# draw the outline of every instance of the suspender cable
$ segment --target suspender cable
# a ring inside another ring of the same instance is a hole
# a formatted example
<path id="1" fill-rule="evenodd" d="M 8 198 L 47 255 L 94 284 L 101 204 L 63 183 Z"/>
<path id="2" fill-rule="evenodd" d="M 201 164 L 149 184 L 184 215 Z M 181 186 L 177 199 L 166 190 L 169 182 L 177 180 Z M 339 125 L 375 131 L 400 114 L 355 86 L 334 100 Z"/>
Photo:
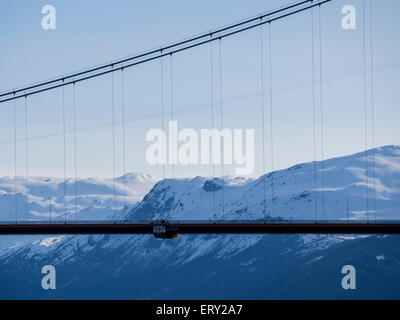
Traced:
<path id="1" fill-rule="evenodd" d="M 369 189 L 368 166 L 368 150 L 367 121 L 367 86 L 366 63 L 366 27 L 365 0 L 363 0 L 363 34 L 362 32 L 363 38 L 362 42 L 363 44 L 363 88 L 364 110 L 364 122 L 365 128 L 364 132 L 365 138 L 365 165 L 366 187 L 366 202 L 367 220 L 369 223 Z"/>
<path id="2" fill-rule="evenodd" d="M 312 62 L 312 97 L 313 119 L 313 141 L 314 163 L 314 219 L 317 223 L 317 174 L 316 151 L 316 118 L 315 113 L 316 115 L 315 104 L 315 61 L 314 52 L 315 48 L 314 41 L 314 7 L 311 10 L 311 48 L 312 54 L 311 52 Z"/>
<path id="3" fill-rule="evenodd" d="M 376 222 L 376 182 L 375 159 L 375 131 L 374 108 L 374 78 L 373 55 L 373 13 L 372 0 L 370 0 L 370 55 L 371 75 L 371 79 L 370 77 L 371 83 L 370 82 L 371 90 L 371 107 L 372 129 L 372 154 L 373 176 L 373 201 L 374 215 L 374 219 Z"/>
<path id="4" fill-rule="evenodd" d="M 214 78 L 213 71 L 213 42 L 210 42 L 210 94 L 211 114 L 211 128 L 213 131 L 214 127 L 214 83 L 213 76 Z M 215 197 L 215 190 L 213 190 L 213 212 L 214 220 L 216 216 Z M 212 161 L 212 177 L 215 178 L 215 165 Z"/>
<path id="5" fill-rule="evenodd" d="M 174 110 L 173 91 L 173 65 L 172 52 L 170 55 L 170 91 L 171 117 L 171 121 L 175 120 L 174 119 Z M 173 155 L 172 154 L 173 159 L 172 164 L 172 185 L 173 195 L 173 199 L 175 199 L 175 180 L 174 182 L 175 176 L 174 169 L 174 165 L 176 158 L 175 151 Z M 175 150 L 174 142 L 175 138 L 174 136 L 172 139 L 172 150 Z"/>
<path id="6" fill-rule="evenodd" d="M 163 132 L 165 132 L 165 128 L 164 123 L 165 122 L 164 115 L 164 73 L 163 58 L 161 58 L 160 61 L 160 75 L 161 103 L 161 127 Z M 165 158 L 166 156 L 164 151 L 162 162 L 162 172 L 163 184 L 165 184 Z"/>
<path id="7" fill-rule="evenodd" d="M 64 219 L 66 223 L 67 209 L 67 188 L 66 167 L 66 130 L 65 109 L 65 88 L 63 85 L 62 90 L 62 106 L 63 126 L 63 164 L 64 184 Z"/>
<path id="8" fill-rule="evenodd" d="M 74 178 L 75 182 L 74 184 L 74 188 L 75 200 L 74 198 L 75 206 L 75 218 L 77 221 L 78 215 L 77 195 L 77 137 L 76 118 L 76 100 L 75 87 L 75 83 L 73 83 L 73 108 L 74 128 Z"/>
<path id="9" fill-rule="evenodd" d="M 322 173 L 321 171 L 322 177 L 322 204 L 323 220 L 325 220 L 325 194 L 324 159 L 324 142 L 323 119 L 323 97 L 322 66 L 322 28 L 321 21 L 322 9 L 320 4 L 319 7 L 319 13 L 318 18 L 319 18 L 318 22 L 319 26 L 319 60 L 320 67 L 319 74 L 320 96 L 320 102 L 321 116 L 320 114 L 321 120 L 321 163 Z"/>
<path id="10" fill-rule="evenodd" d="M 269 42 L 269 86 L 270 108 L 270 130 L 271 142 L 270 146 L 271 160 L 271 200 L 272 212 L 272 216 L 273 218 L 275 214 L 274 193 L 274 155 L 273 150 L 274 152 L 273 135 L 273 107 L 272 84 L 272 42 L 271 35 L 272 37 L 271 28 L 271 23 L 268 24 Z"/>
<path id="11" fill-rule="evenodd" d="M 261 103 L 262 125 L 262 141 L 263 145 L 262 149 L 263 155 L 262 159 L 263 183 L 263 205 L 264 217 L 264 221 L 265 223 L 267 218 L 266 215 L 266 180 L 265 173 L 266 175 L 265 146 L 265 108 L 264 97 L 265 93 L 264 82 L 264 52 L 263 29 L 263 25 L 261 25 L 260 28 L 260 44 L 261 66 L 260 64 L 261 72 Z"/>
<path id="12" fill-rule="evenodd" d="M 16 115 L 16 101 L 14 98 L 13 108 L 13 112 L 14 132 L 14 182 L 15 202 L 15 209 L 16 225 L 18 222 L 18 207 L 17 188 L 17 135 L 16 122 L 17 124 Z M 14 95 L 15 97 L 15 92 Z"/>
<path id="13" fill-rule="evenodd" d="M 219 91 L 220 97 L 220 129 L 222 133 L 223 127 L 223 99 L 222 76 L 222 51 L 221 38 L 219 38 L 219 87 L 220 93 Z M 221 181 L 222 203 L 222 217 L 224 217 L 225 202 L 225 198 L 224 173 L 224 159 L 223 154 L 221 151 L 222 156 L 221 161 Z"/>
<path id="14" fill-rule="evenodd" d="M 113 191 L 114 195 L 113 200 L 113 217 L 115 220 L 116 210 L 116 188 L 115 157 L 115 116 L 114 95 L 114 72 L 111 72 L 111 99 L 112 119 L 112 151 L 113 171 Z"/>
<path id="15" fill-rule="evenodd" d="M 27 97 L 26 95 L 24 100 L 25 114 L 25 137 L 26 141 L 25 145 L 26 159 L 26 195 L 27 199 L 26 208 L 27 219 L 29 222 L 29 167 L 28 160 L 29 162 L 28 155 L 28 124 L 27 105 Z"/>
<path id="16" fill-rule="evenodd" d="M 124 73 L 124 69 L 121 69 L 121 84 L 122 114 L 122 138 L 123 150 L 122 148 L 123 156 L 123 199 L 124 209 L 126 206 L 126 157 L 125 136 L 125 90 Z"/>

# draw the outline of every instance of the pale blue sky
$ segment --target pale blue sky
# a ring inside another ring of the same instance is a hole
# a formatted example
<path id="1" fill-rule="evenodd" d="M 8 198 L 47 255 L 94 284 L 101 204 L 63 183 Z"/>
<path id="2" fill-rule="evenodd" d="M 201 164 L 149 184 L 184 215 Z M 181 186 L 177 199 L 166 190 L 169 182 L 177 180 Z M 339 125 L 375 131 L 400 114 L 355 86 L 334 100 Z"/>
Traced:
<path id="1" fill-rule="evenodd" d="M 0 87 L 2 91 L 109 61 L 206 31 L 293 2 L 284 0 L 218 1 L 35 1 L 5 1 L 0 2 L 0 23 L 2 47 L 0 51 Z M 362 0 L 335 0 L 322 7 L 322 45 L 324 148 L 324 158 L 365 150 L 362 30 Z M 272 39 L 273 132 L 274 140 L 274 169 L 285 168 L 296 163 L 314 160 L 311 70 L 311 15 L 309 11 L 276 22 L 271 25 Z M 222 53 L 224 128 L 254 128 L 256 136 L 256 176 L 262 173 L 262 148 L 260 27 L 222 41 Z M 400 29 L 400 3 L 395 0 L 374 1 L 374 31 L 373 38 L 375 130 L 375 145 L 400 144 L 398 89 L 398 79 L 400 68 L 400 51 L 398 37 Z M 76 85 L 78 135 L 77 172 L 80 177 L 113 175 L 111 112 L 111 75 Z M 161 177 L 161 167 L 147 165 L 144 152 L 149 144 L 145 139 L 146 130 L 161 126 L 160 61 L 125 70 L 126 106 L 126 171 L 139 171 Z M 30 175 L 63 176 L 63 148 L 61 89 L 52 92 L 28 97 L 28 162 Z M 206 128 L 211 127 L 210 82 L 210 44 L 200 48 L 173 56 L 174 108 L 179 127 Z M 0 104 L 0 176 L 14 176 L 13 114 L 13 102 Z M 25 175 L 25 136 L 23 100 L 17 100 L 17 175 Z M 72 129 L 72 92 L 70 87 L 65 89 L 67 132 L 67 176 L 74 176 L 74 153 Z M 341 7 L 351 3 L 357 8 L 357 30 L 341 29 Z M 46 4 L 53 4 L 57 11 L 57 30 L 41 29 L 41 7 Z M 218 42 L 213 45 L 214 81 L 214 121 L 219 125 Z M 265 147 L 266 171 L 271 170 L 269 111 L 269 96 L 265 95 Z M 176 166 L 175 176 L 212 175 L 211 167 Z M 320 104 L 318 80 L 315 89 L 317 161 L 321 158 Z M 115 129 L 116 175 L 122 175 L 122 130 L 120 125 Z M 372 125 L 370 77 L 367 73 L 367 120 L 368 148 L 372 147 Z M 121 122 L 121 72 L 114 73 L 116 120 Z M 268 31 L 267 27 L 263 29 L 265 92 L 269 86 L 269 71 L 267 63 Z M 165 86 L 164 97 L 166 110 L 170 109 L 169 80 L 170 62 L 168 57 L 164 62 Z M 318 26 L 315 25 L 315 74 L 319 74 L 319 57 Z M 369 20 L 367 20 L 367 62 L 370 62 Z M 318 9 L 314 9 L 314 23 L 318 22 Z M 224 173 L 231 174 L 233 168 L 225 167 Z M 166 177 L 171 176 L 171 168 L 166 167 Z M 217 176 L 222 168 L 216 167 Z"/>

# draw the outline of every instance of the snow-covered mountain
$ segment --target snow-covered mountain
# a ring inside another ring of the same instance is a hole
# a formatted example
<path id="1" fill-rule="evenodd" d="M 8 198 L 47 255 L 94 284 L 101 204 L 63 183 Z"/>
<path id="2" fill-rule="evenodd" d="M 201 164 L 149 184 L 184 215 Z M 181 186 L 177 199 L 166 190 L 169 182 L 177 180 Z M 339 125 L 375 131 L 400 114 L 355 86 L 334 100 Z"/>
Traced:
<path id="1" fill-rule="evenodd" d="M 150 235 L 128 235 L 56 236 L 0 236 L 0 298 L 69 298 L 148 299 L 243 298 L 247 299 L 294 298 L 400 298 L 400 236 L 304 235 L 183 235 L 174 240 L 157 239 Z M 254 179 L 226 177 L 222 180 L 199 177 L 191 179 L 164 180 L 156 183 L 142 200 L 123 209 L 119 215 L 119 219 L 136 220 L 167 218 L 171 220 L 258 219 L 275 219 L 279 218 L 297 220 L 314 219 L 315 213 L 319 219 L 346 219 L 348 211 L 350 219 L 366 219 L 367 193 L 369 216 L 379 219 L 399 219 L 400 161 L 400 146 L 386 146 L 375 149 L 375 184 L 372 170 L 365 176 L 365 152 L 317 163 L 317 189 L 315 189 L 314 163 L 301 164 Z M 112 204 L 113 184 L 87 179 L 85 195 L 108 195 L 108 204 Z M 353 264 L 357 270 L 357 291 L 344 291 L 341 287 L 341 266 Z M 47 264 L 54 265 L 57 271 L 57 290 L 45 291 L 41 289 L 41 267 Z M 372 153 L 368 151 L 368 168 L 372 168 Z M 324 193 L 321 186 L 322 167 L 324 171 Z M 274 185 L 272 206 L 272 180 Z"/>
<path id="2" fill-rule="evenodd" d="M 313 162 L 296 165 L 287 169 L 272 172 L 255 179 L 248 179 L 228 177 L 209 179 L 201 177 L 190 179 L 163 180 L 157 183 L 141 202 L 133 207 L 124 218 L 128 220 L 148 220 L 159 219 L 182 220 L 242 220 L 273 219 L 280 218 L 290 220 L 341 220 L 347 219 L 358 220 L 400 220 L 400 146 L 386 146 L 374 149 L 374 157 L 371 149 L 368 151 L 367 164 L 368 175 L 366 175 L 366 153 L 362 152 L 348 156 L 330 159 L 323 162 Z"/>
<path id="3" fill-rule="evenodd" d="M 114 200 L 114 179 L 89 178 L 85 179 L 78 178 L 75 184 L 75 179 L 67 179 L 44 177 L 29 177 L 28 181 L 23 177 L 4 177 L 0 179 L 0 221 L 26 221 L 49 220 L 50 216 L 54 220 L 103 220 L 112 219 L 114 214 L 120 212 L 125 205 L 130 206 L 141 200 L 146 193 L 152 188 L 156 180 L 149 175 L 136 173 L 129 173 L 124 176 L 115 179 L 115 204 Z M 29 206 L 27 206 L 27 194 L 29 198 Z M 14 194 L 17 189 L 17 195 Z"/>

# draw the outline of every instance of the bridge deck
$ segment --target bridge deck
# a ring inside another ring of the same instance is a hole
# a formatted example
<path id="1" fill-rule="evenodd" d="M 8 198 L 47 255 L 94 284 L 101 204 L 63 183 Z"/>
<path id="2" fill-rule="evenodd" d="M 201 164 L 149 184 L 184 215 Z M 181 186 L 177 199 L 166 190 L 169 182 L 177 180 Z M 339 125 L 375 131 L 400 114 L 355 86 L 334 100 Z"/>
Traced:
<path id="1" fill-rule="evenodd" d="M 233 223 L 225 222 L 170 222 L 166 225 L 155 222 L 139 223 L 99 223 L 94 222 L 90 223 L 33 223 L 11 224 L 0 224 L 0 234 L 149 234 L 162 233 L 162 231 L 155 231 L 155 225 L 165 227 L 164 232 L 179 234 L 400 234 L 400 223 L 332 223 L 328 222 L 324 223 L 301 223 L 275 222 L 271 223 L 257 222 L 237 222 Z"/>

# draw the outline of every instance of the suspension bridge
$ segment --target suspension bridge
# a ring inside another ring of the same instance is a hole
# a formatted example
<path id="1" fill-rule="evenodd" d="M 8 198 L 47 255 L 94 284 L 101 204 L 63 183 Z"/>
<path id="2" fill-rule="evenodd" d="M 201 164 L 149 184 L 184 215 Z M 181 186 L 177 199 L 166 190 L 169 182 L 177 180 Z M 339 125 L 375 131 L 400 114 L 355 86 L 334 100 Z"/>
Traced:
<path id="1" fill-rule="evenodd" d="M 312 86 L 315 93 L 316 83 L 322 81 L 322 66 L 320 66 L 320 75 L 316 78 L 314 67 L 314 51 L 319 51 L 313 39 L 319 35 L 320 64 L 322 65 L 321 50 L 321 14 L 322 8 L 335 0 L 308 0 L 298 2 L 248 19 L 158 48 L 120 59 L 101 65 L 0 93 L 0 105 L 9 102 L 14 102 L 14 119 L 16 101 L 23 101 L 25 109 L 26 155 L 28 159 L 28 127 L 26 112 L 31 96 L 61 89 L 63 110 L 65 102 L 65 88 L 71 88 L 74 112 L 75 180 L 75 197 L 77 196 L 76 155 L 76 87 L 89 80 L 111 74 L 112 78 L 112 103 L 113 143 L 115 143 L 114 84 L 114 73 L 121 73 L 121 101 L 124 108 L 124 71 L 150 62 L 160 60 L 161 85 L 163 90 L 163 60 L 170 57 L 171 97 L 171 119 L 174 119 L 172 84 L 172 57 L 195 48 L 210 45 L 211 51 L 211 91 L 213 91 L 213 43 L 219 47 L 219 68 L 222 64 L 221 43 L 226 39 L 256 28 L 260 29 L 261 50 L 264 49 L 264 33 L 267 29 L 269 53 L 269 61 L 265 64 L 263 58 L 261 62 L 262 76 L 264 82 L 264 68 L 269 69 L 269 77 L 272 78 L 271 37 L 271 24 L 304 12 L 311 11 L 313 75 Z M 342 220 L 338 221 L 321 220 L 307 221 L 270 220 L 244 221 L 217 220 L 213 221 L 175 221 L 171 220 L 143 221 L 75 221 L 67 220 L 67 204 L 65 204 L 65 221 L 22 221 L 17 218 L 12 222 L 0 222 L 0 234 L 152 234 L 159 238 L 175 238 L 178 234 L 231 233 L 297 233 L 352 234 L 361 233 L 384 234 L 400 234 L 400 223 L 393 221 L 381 221 L 368 217 L 367 221 Z M 371 201 L 375 206 L 375 190 L 371 195 L 367 187 L 367 212 L 372 214 L 377 210 L 368 208 Z M 366 85 L 366 69 L 365 44 L 367 36 L 364 23 L 363 33 L 364 67 L 364 90 Z M 114 200 L 114 209 L 116 206 L 115 175 L 115 148 L 113 144 Z M 17 180 L 16 168 L 17 148 L 16 126 L 14 122 L 15 162 L 15 180 Z M 124 188 L 125 184 L 125 131 L 123 126 L 123 146 Z M 64 149 L 64 178 L 66 178 L 65 169 L 65 138 L 66 130 L 64 117 L 63 121 Z M 274 184 L 272 180 L 271 203 L 274 212 Z M 264 83 L 262 83 L 262 111 L 264 114 Z M 27 194 L 26 210 L 29 218 L 29 195 Z M 371 40 L 372 38 L 372 0 L 370 0 L 371 22 Z M 272 122 L 272 91 L 270 87 L 271 120 Z M 17 184 L 15 184 L 15 207 L 17 207 Z M 313 26 L 316 13 L 318 18 L 317 26 Z M 363 16 L 367 20 L 364 0 Z M 221 98 L 221 130 L 222 128 L 222 96 Z M 324 168 L 322 168 L 322 184 L 324 184 Z M 223 82 L 221 68 L 219 82 Z M 315 127 L 314 129 L 314 154 L 315 150 Z M 265 174 L 265 158 L 262 170 Z M 26 174 L 28 184 L 28 160 Z M 264 198 L 266 181 L 264 177 Z M 262 131 L 266 130 L 264 121 Z M 314 109 L 316 102 L 313 94 Z M 163 123 L 165 114 L 162 109 Z M 126 124 L 123 118 L 122 125 Z M 324 197 L 322 197 L 324 207 Z"/>

